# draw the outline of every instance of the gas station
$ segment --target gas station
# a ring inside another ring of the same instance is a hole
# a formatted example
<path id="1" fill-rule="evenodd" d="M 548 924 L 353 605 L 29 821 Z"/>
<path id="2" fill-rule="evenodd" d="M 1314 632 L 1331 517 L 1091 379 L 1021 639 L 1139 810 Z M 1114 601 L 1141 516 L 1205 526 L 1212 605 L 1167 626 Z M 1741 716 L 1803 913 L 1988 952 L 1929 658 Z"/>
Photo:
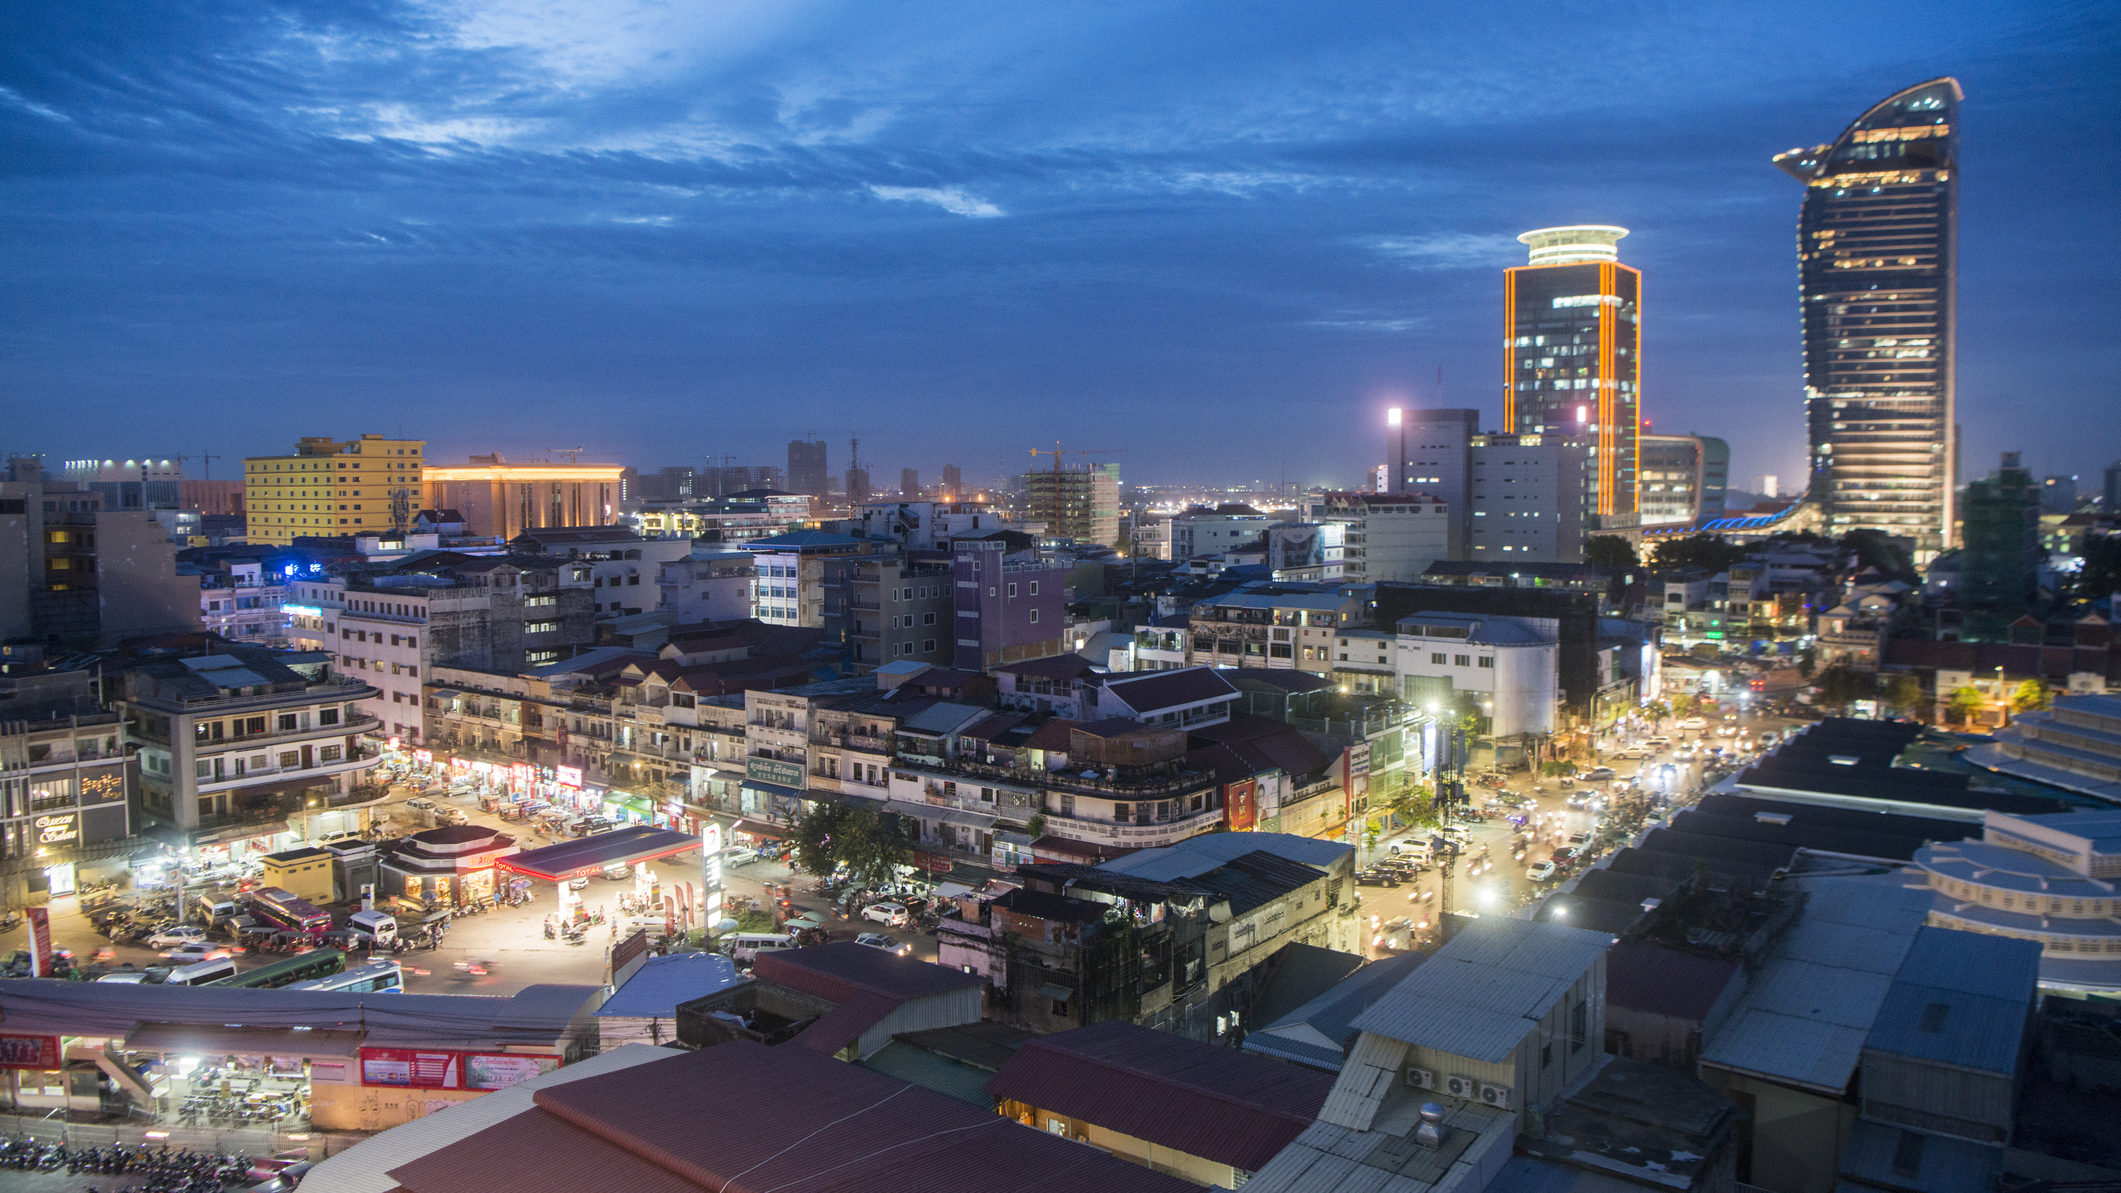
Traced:
<path id="1" fill-rule="evenodd" d="M 580 892 L 569 887 L 573 880 L 596 876 L 615 866 L 632 867 L 633 897 L 648 915 L 661 914 L 672 930 L 699 926 L 703 893 L 697 880 L 662 881 L 648 864 L 701 850 L 703 842 L 699 836 L 638 824 L 497 858 L 496 868 L 555 885 L 562 922 L 578 924 L 589 917 Z"/>

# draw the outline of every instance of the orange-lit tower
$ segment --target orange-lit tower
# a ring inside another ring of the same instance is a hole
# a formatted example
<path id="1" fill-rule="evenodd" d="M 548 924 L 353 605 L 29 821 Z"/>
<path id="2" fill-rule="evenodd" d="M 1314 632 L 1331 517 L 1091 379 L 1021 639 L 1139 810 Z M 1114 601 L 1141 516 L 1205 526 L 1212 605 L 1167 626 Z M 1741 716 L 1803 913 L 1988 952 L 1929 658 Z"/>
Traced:
<path id="1" fill-rule="evenodd" d="M 1601 517 L 1630 518 L 1638 513 L 1640 419 L 1641 273 L 1618 262 L 1617 245 L 1628 229 L 1600 224 L 1536 229 L 1518 238 L 1530 248 L 1529 264 L 1506 270 L 1504 427 L 1516 435 L 1563 435 L 1587 439 L 1593 456 L 1585 470 L 1593 491 L 1591 509 Z"/>

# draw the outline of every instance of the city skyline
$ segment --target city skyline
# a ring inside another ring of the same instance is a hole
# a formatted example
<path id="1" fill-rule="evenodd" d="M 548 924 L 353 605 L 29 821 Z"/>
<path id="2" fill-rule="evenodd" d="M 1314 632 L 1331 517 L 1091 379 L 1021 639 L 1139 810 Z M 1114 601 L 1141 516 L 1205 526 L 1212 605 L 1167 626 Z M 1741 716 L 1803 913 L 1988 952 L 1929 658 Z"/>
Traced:
<path id="1" fill-rule="evenodd" d="M 1797 203 L 1766 158 L 1826 135 L 1893 90 L 1948 73 L 1965 83 L 1959 403 L 1968 441 L 2021 448 L 2034 471 L 2095 474 L 2114 445 L 2065 428 L 2096 423 L 2112 392 L 2086 351 L 2117 302 L 2102 285 L 2113 239 L 2083 233 L 2116 206 L 2114 147 L 2068 134 L 2073 115 L 2114 105 L 2116 20 L 2098 9 L 1940 9 L 1917 57 L 1895 52 L 1897 16 L 1861 11 L 1735 18 L 1559 17 L 1523 28 L 1479 13 L 1289 15 L 1225 28 L 1192 11 L 970 18 L 923 11 L 903 29 L 822 9 L 593 21 L 493 6 L 262 17 L 214 9 L 132 12 L 58 5 L 31 8 L 0 57 L 0 133 L 20 148 L 7 180 L 9 451 L 69 455 L 177 454 L 266 455 L 309 433 L 422 436 L 437 463 L 492 449 L 530 459 L 563 442 L 645 468 L 724 456 L 768 464 L 813 429 L 841 465 L 850 436 L 880 468 L 959 463 L 978 478 L 1028 466 L 1027 447 L 1130 435 L 1129 479 L 1207 483 L 1258 477 L 1348 485 L 1378 460 L 1385 407 L 1475 406 L 1499 428 L 1492 330 L 1523 228 L 1596 221 L 1631 227 L 1629 262 L 1655 278 L 1643 349 L 1643 410 L 1654 429 L 1731 439 L 1734 478 L 1804 475 L 1802 338 L 1792 282 Z M 1562 65 L 1534 80 L 1505 67 L 1543 44 L 1627 68 Z M 2052 404 L 2045 425 L 2014 413 L 2031 394 Z M 1295 403 L 1309 435 L 1283 433 Z"/>

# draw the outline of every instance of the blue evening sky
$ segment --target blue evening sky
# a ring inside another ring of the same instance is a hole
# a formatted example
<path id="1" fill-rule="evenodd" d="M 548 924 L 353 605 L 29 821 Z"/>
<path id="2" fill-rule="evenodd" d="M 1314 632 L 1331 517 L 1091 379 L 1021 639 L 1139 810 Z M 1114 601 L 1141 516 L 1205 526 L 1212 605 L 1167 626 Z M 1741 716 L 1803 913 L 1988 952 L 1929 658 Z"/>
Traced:
<path id="1" fill-rule="evenodd" d="M 960 3 L 500 2 L 14 0 L 0 36 L 0 449 L 58 456 L 283 451 L 299 434 L 409 433 L 430 439 L 434 458 L 572 447 L 647 467 L 722 456 L 778 463 L 792 434 L 819 431 L 837 473 L 854 434 L 888 486 L 903 465 L 988 479 L 1054 441 L 1113 449 L 1130 480 L 1355 482 L 1381 455 L 1382 408 L 1440 401 L 1500 414 L 1500 270 L 1523 260 L 1518 231 L 1568 221 L 1627 225 L 1622 259 L 1645 270 L 1645 407 L 1657 428 L 1729 437 L 1735 482 L 1799 472 L 1803 452 L 1794 239 L 1800 188 L 1768 163 L 1778 150 L 1830 140 L 1867 105 L 1941 73 L 1962 79 L 1960 405 L 1970 474 L 2019 447 L 2035 469 L 2092 473 L 2121 453 L 2115 348 L 2121 269 L 2121 10 L 2109 3 Z"/>

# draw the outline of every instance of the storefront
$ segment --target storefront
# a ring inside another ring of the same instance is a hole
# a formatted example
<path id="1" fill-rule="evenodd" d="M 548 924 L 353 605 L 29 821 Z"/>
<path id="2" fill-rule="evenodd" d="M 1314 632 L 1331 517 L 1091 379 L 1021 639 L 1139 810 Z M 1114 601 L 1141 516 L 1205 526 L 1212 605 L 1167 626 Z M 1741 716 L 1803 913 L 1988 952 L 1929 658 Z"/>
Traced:
<path id="1" fill-rule="evenodd" d="M 410 835 L 398 851 L 379 862 L 379 896 L 401 899 L 422 910 L 495 902 L 497 860 L 515 847 L 515 838 L 483 825 L 460 825 L 429 829 Z"/>

